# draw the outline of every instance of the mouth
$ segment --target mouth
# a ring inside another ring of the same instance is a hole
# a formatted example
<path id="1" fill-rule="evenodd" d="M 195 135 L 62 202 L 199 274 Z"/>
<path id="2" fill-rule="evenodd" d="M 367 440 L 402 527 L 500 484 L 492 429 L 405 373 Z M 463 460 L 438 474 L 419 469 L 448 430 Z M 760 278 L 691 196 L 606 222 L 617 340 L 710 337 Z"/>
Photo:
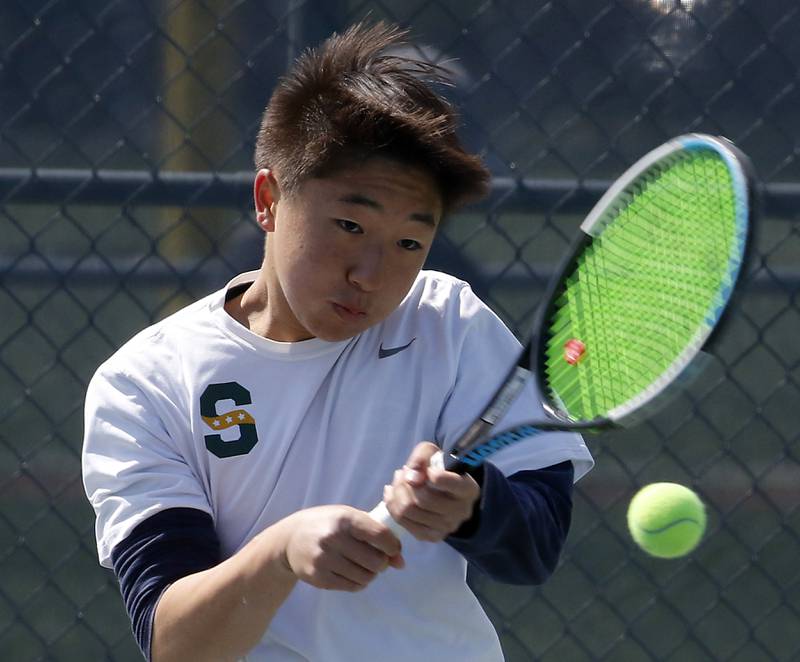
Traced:
<path id="1" fill-rule="evenodd" d="M 366 316 L 366 311 L 350 305 L 346 305 L 335 302 L 331 302 L 336 313 L 343 319 L 347 321 L 363 320 Z"/>

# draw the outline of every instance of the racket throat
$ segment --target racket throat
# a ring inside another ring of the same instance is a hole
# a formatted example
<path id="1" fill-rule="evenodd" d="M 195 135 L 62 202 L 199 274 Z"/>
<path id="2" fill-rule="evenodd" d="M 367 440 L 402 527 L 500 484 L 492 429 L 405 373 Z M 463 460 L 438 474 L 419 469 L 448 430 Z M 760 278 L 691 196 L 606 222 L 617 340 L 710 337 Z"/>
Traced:
<path id="1" fill-rule="evenodd" d="M 518 365 L 513 368 L 505 386 L 498 392 L 482 415 L 481 420 L 491 425 L 495 425 L 498 420 L 506 413 L 512 403 L 517 397 L 531 375 L 530 369 L 522 366 Z"/>
<path id="2" fill-rule="evenodd" d="M 507 411 L 511 404 L 517 397 L 525 385 L 531 374 L 527 368 L 517 365 L 511 371 L 503 387 L 496 394 L 479 418 L 475 420 L 454 446 L 450 454 L 457 458 L 483 438 L 487 437 L 489 431 Z"/>

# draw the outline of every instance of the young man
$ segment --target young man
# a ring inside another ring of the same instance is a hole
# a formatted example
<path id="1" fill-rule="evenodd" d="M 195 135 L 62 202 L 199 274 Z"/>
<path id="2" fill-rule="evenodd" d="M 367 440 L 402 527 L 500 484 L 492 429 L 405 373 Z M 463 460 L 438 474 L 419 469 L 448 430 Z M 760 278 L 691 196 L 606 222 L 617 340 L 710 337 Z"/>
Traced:
<path id="1" fill-rule="evenodd" d="M 224 288 L 138 334 L 99 368 L 88 389 L 83 463 L 85 488 L 96 513 L 100 562 L 115 569 L 139 645 L 151 660 L 262 660 L 332 662 L 409 659 L 483 661 L 502 659 L 498 638 L 465 581 L 467 561 L 501 581 L 537 584 L 553 572 L 570 523 L 572 481 L 590 469 L 591 457 L 577 434 L 542 434 L 536 442 L 507 448 L 473 477 L 427 468 L 433 451 L 451 446 L 492 395 L 520 348 L 513 336 L 461 280 L 421 269 L 443 215 L 486 189 L 487 173 L 477 158 L 466 153 L 456 137 L 454 113 L 424 80 L 441 76 L 438 67 L 385 54 L 405 33 L 381 24 L 355 27 L 302 56 L 271 97 L 257 142 L 254 193 L 257 224 L 268 235 L 261 269 L 236 277 Z M 414 535 L 405 545 L 366 513 L 383 497 L 392 516 Z M 505 426 L 534 417 L 532 384 L 504 420 Z"/>

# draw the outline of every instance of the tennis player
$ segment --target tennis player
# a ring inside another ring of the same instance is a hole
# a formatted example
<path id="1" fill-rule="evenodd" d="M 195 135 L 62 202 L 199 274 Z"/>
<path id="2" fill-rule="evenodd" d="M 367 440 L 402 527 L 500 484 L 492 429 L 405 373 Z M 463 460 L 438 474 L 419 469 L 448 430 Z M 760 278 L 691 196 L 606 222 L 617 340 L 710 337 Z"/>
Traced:
<path id="1" fill-rule="evenodd" d="M 267 236 L 261 269 L 237 276 L 223 288 L 136 335 L 98 369 L 87 391 L 83 464 L 85 490 L 97 514 L 96 529 L 100 563 L 115 570 L 141 651 L 152 661 L 248 660 L 333 662 L 430 660 L 501 661 L 499 638 L 465 581 L 467 563 L 503 582 L 530 584 L 543 582 L 554 570 L 570 524 L 573 483 L 593 462 L 579 435 L 549 433 L 502 451 L 473 476 L 426 468 L 433 452 L 454 442 L 488 400 L 520 350 L 515 338 L 462 280 L 421 269 L 444 216 L 486 191 L 488 174 L 478 158 L 466 152 L 455 135 L 455 112 L 430 84 L 444 75 L 438 66 L 386 54 L 406 37 L 396 26 L 360 24 L 303 54 L 275 90 L 265 112 L 255 151 L 255 221 Z M 366 513 L 383 497 L 393 517 L 413 534 L 405 544 Z M 532 384 L 503 420 L 508 425 L 535 417 Z"/>

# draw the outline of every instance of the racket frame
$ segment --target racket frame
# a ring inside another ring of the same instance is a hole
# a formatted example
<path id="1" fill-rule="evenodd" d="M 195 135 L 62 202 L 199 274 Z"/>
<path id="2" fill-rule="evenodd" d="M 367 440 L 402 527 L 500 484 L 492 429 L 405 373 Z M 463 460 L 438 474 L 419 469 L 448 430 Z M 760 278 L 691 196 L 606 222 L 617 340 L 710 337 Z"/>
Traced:
<path id="1" fill-rule="evenodd" d="M 475 472 L 484 459 L 504 446 L 545 431 L 561 431 L 598 432 L 608 429 L 633 425 L 665 405 L 672 393 L 685 387 L 689 376 L 696 372 L 689 369 L 693 361 L 715 338 L 721 327 L 725 311 L 729 308 L 743 265 L 747 262 L 755 212 L 756 191 L 754 171 L 748 157 L 725 138 L 695 133 L 677 137 L 650 151 L 626 170 L 594 205 L 550 280 L 534 318 L 531 335 L 516 364 L 512 367 L 503 383 L 482 413 L 444 456 L 443 465 L 449 470 L 459 472 Z M 627 187 L 639 176 L 674 153 L 687 149 L 711 149 L 721 155 L 732 175 L 734 187 L 741 195 L 737 203 L 739 210 L 737 221 L 740 229 L 739 236 L 745 247 L 733 268 L 729 290 L 723 298 L 722 305 L 715 309 L 708 325 L 700 330 L 692 343 L 645 393 L 606 416 L 585 420 L 573 419 L 551 398 L 544 382 L 545 346 L 545 322 L 552 314 L 556 301 L 563 291 L 565 276 L 574 270 L 577 259 L 606 225 L 606 217 L 615 213 L 615 206 L 626 205 L 630 199 L 626 192 Z M 528 375 L 536 381 L 546 419 L 531 422 L 490 436 L 491 429 L 522 389 Z"/>
<path id="2" fill-rule="evenodd" d="M 580 226 L 579 231 L 552 277 L 536 314 L 530 344 L 530 368 L 540 393 L 544 411 L 559 424 L 544 429 L 599 431 L 635 424 L 660 409 L 672 393 L 684 387 L 691 371 L 687 370 L 695 357 L 718 336 L 742 270 L 749 258 L 756 199 L 755 173 L 749 158 L 725 138 L 696 133 L 679 136 L 650 151 L 626 170 L 598 200 Z M 564 290 L 565 277 L 574 270 L 576 263 L 588 244 L 601 235 L 611 217 L 633 199 L 626 192 L 630 184 L 648 170 L 678 152 L 702 149 L 713 150 L 727 163 L 737 200 L 737 235 L 743 248 L 732 255 L 731 279 L 721 304 L 708 312 L 705 325 L 701 326 L 687 347 L 646 391 L 612 410 L 609 415 L 586 421 L 578 421 L 570 417 L 559 403 L 553 401 L 544 381 L 544 372 L 546 343 L 545 322 L 552 314 L 558 299 Z"/>

